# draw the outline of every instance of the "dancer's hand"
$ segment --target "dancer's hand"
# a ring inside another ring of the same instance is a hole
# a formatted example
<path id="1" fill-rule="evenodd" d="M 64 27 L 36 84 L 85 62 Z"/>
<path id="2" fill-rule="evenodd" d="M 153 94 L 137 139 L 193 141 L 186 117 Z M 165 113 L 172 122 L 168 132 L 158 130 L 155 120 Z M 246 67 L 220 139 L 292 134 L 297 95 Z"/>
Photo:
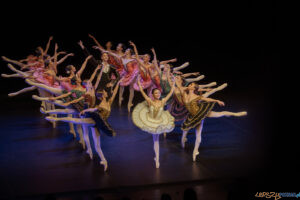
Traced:
<path id="1" fill-rule="evenodd" d="M 49 97 L 50 102 L 51 101 L 55 101 L 55 97 Z"/>
<path id="2" fill-rule="evenodd" d="M 78 42 L 78 43 L 83 50 L 84 48 L 84 46 L 81 40 Z"/>
<path id="3" fill-rule="evenodd" d="M 219 101 L 218 99 L 217 103 L 221 106 L 225 106 L 225 103 L 223 101 Z"/>
<path id="4" fill-rule="evenodd" d="M 94 56 L 90 55 L 86 58 L 88 60 L 92 58 Z"/>
<path id="5" fill-rule="evenodd" d="M 137 46 L 131 41 L 129 41 L 129 44 L 134 47 Z"/>

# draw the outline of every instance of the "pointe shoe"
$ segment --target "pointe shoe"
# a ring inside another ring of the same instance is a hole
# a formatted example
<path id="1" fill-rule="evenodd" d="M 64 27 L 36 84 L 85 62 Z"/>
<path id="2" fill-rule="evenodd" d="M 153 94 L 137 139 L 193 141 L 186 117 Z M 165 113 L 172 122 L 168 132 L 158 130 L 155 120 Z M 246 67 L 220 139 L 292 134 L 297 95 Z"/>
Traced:
<path id="1" fill-rule="evenodd" d="M 183 149 L 185 146 L 185 142 L 187 142 L 187 138 L 185 137 L 183 139 L 182 137 L 181 143 Z"/>
<path id="2" fill-rule="evenodd" d="M 161 167 L 160 166 L 160 164 L 158 160 L 156 160 L 156 156 L 154 159 L 156 167 L 157 168 Z"/>
<path id="3" fill-rule="evenodd" d="M 32 95 L 32 98 L 35 100 L 40 100 L 40 97 L 36 95 Z"/>
<path id="4" fill-rule="evenodd" d="M 16 93 L 9 93 L 8 95 L 9 97 L 13 97 L 16 96 Z"/>
<path id="5" fill-rule="evenodd" d="M 131 108 L 133 105 L 134 104 L 130 104 L 126 107 L 128 107 L 128 113 L 130 113 L 131 109 Z"/>
<path id="6" fill-rule="evenodd" d="M 197 152 L 193 152 L 193 161 L 195 162 L 196 161 L 196 157 L 199 153 L 198 150 Z"/>
<path id="7" fill-rule="evenodd" d="M 51 121 L 56 121 L 53 117 L 49 116 L 45 118 L 46 120 Z"/>
<path id="8" fill-rule="evenodd" d="M 74 138 L 76 138 L 76 134 L 74 130 L 70 130 L 69 133 L 73 135 Z"/>
<path id="9" fill-rule="evenodd" d="M 42 114 L 46 114 L 46 112 L 44 108 L 42 107 L 40 107 L 40 111 Z"/>
<path id="10" fill-rule="evenodd" d="M 53 129 L 54 128 L 56 128 L 56 121 L 51 121 Z"/>
<path id="11" fill-rule="evenodd" d="M 93 160 L 93 155 L 92 150 L 91 152 L 88 148 L 86 151 L 87 154 L 89 154 L 90 159 Z"/>
<path id="12" fill-rule="evenodd" d="M 2 77 L 7 78 L 10 76 L 6 74 L 1 74 Z"/>
<path id="13" fill-rule="evenodd" d="M 81 144 L 83 149 L 84 149 L 85 151 L 86 147 L 84 140 L 79 140 L 80 145 Z"/>
<path id="14" fill-rule="evenodd" d="M 222 90 L 228 86 L 228 85 L 229 84 L 225 83 L 223 84 L 217 88 L 219 89 L 217 90 Z"/>
<path id="15" fill-rule="evenodd" d="M 102 161 L 100 161 L 100 164 L 104 166 L 104 171 L 106 171 L 108 167 L 108 165 L 106 160 Z"/>
<path id="16" fill-rule="evenodd" d="M 247 114 L 247 112 L 245 111 L 237 113 L 234 115 L 238 117 L 242 116 L 246 116 Z"/>

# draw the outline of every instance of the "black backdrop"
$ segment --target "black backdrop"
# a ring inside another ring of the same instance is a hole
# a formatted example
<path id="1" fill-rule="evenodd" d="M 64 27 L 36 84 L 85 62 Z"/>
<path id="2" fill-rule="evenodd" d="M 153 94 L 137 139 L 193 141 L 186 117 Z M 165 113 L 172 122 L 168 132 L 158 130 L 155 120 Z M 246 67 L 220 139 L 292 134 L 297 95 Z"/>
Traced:
<path id="1" fill-rule="evenodd" d="M 257 1 L 220 2 L 214 1 L 197 4 L 186 2 L 171 3 L 163 5 L 152 1 L 147 1 L 138 3 L 128 2 L 107 4 L 102 2 L 97 3 L 85 1 L 80 3 L 73 2 L 63 5 L 57 2 L 51 1 L 43 3 L 39 2 L 34 5 L 27 2 L 23 4 L 9 4 L 1 8 L 1 31 L 0 54 L 10 58 L 21 59 L 34 52 L 35 48 L 40 45 L 45 46 L 49 37 L 53 35 L 61 50 L 76 54 L 65 63 L 73 63 L 78 66 L 83 62 L 84 57 L 77 43 L 81 39 L 97 58 L 97 52 L 92 49 L 93 41 L 88 37 L 88 33 L 92 34 L 103 44 L 110 40 L 115 46 L 119 41 L 128 46 L 128 40 L 134 41 L 141 53 L 150 53 L 150 48 L 154 47 L 160 60 L 168 59 L 176 57 L 179 64 L 189 61 L 191 66 L 185 71 L 198 71 L 206 76 L 206 81 L 228 82 L 231 89 L 224 92 L 248 96 L 252 100 L 262 102 L 258 104 L 265 121 L 257 123 L 264 124 L 264 133 L 273 143 L 270 158 L 270 168 L 266 168 L 267 177 L 264 181 L 266 188 L 271 189 L 270 184 L 278 177 L 283 179 L 277 182 L 281 187 L 286 187 L 290 180 L 286 174 L 295 175 L 297 165 L 288 166 L 283 162 L 277 162 L 279 158 L 293 158 L 292 149 L 288 142 L 278 132 L 279 126 L 274 127 L 276 116 L 275 101 L 272 97 L 278 87 L 276 80 L 278 80 L 280 67 L 280 38 L 278 32 L 280 19 L 277 14 L 277 4 L 273 1 Z M 21 88 L 25 85 L 22 80 L 0 78 L 1 100 L 7 101 L 6 94 Z M 4 62 L 0 62 L 0 73 L 10 73 Z M 54 50 L 52 45 L 50 52 Z M 282 148 L 278 149 L 279 144 Z M 26 96 L 21 98 L 30 98 Z"/>

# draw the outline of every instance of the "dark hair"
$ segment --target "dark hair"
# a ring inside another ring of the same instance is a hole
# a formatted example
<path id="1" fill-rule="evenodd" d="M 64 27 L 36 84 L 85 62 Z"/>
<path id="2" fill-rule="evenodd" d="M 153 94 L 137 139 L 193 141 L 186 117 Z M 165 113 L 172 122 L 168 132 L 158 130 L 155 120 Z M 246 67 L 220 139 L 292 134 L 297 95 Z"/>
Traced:
<path id="1" fill-rule="evenodd" d="M 67 65 L 65 69 L 68 74 L 69 74 L 72 69 L 73 65 L 68 65 L 68 67 Z"/>
<path id="2" fill-rule="evenodd" d="M 157 88 L 155 88 L 151 91 L 152 95 L 153 95 L 156 89 L 157 90 L 161 91 Z"/>

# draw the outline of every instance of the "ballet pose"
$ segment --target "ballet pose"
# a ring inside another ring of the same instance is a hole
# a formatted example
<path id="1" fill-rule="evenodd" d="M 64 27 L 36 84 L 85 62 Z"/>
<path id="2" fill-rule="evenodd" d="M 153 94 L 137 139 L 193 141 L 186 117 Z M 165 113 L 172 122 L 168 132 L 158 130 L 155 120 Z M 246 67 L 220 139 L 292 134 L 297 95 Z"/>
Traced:
<path id="1" fill-rule="evenodd" d="M 196 83 L 190 83 L 188 86 L 186 92 L 178 80 L 178 78 L 175 78 L 176 84 L 181 94 L 182 100 L 188 112 L 188 114 L 185 120 L 182 125 L 181 129 L 183 130 L 182 141 L 182 146 L 184 147 L 185 138 L 189 130 L 196 127 L 196 137 L 195 144 L 193 152 L 193 161 L 196 161 L 196 156 L 200 153 L 198 151 L 201 141 L 201 134 L 203 126 L 204 119 L 207 117 L 214 118 L 234 116 L 238 117 L 247 115 L 246 111 L 236 113 L 227 111 L 217 112 L 211 111 L 217 102 L 220 106 L 226 105 L 222 101 L 205 97 L 195 93 L 198 89 Z"/>
<path id="2" fill-rule="evenodd" d="M 149 133 L 153 135 L 154 148 L 155 156 L 155 160 L 156 168 L 159 168 L 160 163 L 159 162 L 159 135 L 163 133 L 170 132 L 174 129 L 175 125 L 174 124 L 174 119 L 168 111 L 164 111 L 164 106 L 165 104 L 171 96 L 174 90 L 175 83 L 173 82 L 171 91 L 169 93 L 166 97 L 160 100 L 161 94 L 159 89 L 152 89 L 153 96 L 153 100 L 144 93 L 139 77 L 138 79 L 138 85 L 142 94 L 145 99 L 145 101 L 135 106 L 132 113 L 132 119 L 134 124 L 142 130 Z"/>
<path id="3" fill-rule="evenodd" d="M 90 127 L 92 132 L 95 148 L 101 160 L 100 164 L 104 165 L 104 171 L 106 171 L 108 166 L 107 162 L 101 149 L 100 140 L 100 133 L 101 131 L 106 134 L 110 136 L 115 136 L 116 134 L 107 121 L 107 120 L 110 115 L 111 110 L 111 106 L 114 100 L 118 90 L 119 84 L 121 80 L 119 81 L 114 89 L 111 97 L 109 97 L 107 92 L 103 89 L 97 92 L 97 96 L 100 98 L 101 102 L 100 104 L 93 108 L 89 108 L 82 111 L 81 115 L 85 117 L 81 118 L 64 117 L 58 118 L 48 117 L 45 119 L 52 121 L 59 121 L 70 122 L 76 124 L 81 124 L 84 128 L 84 132 L 88 133 L 88 127 Z M 92 160 L 93 156 L 92 151 L 88 149 L 87 152 Z M 87 133 L 85 138 L 90 144 L 88 135 Z"/>

